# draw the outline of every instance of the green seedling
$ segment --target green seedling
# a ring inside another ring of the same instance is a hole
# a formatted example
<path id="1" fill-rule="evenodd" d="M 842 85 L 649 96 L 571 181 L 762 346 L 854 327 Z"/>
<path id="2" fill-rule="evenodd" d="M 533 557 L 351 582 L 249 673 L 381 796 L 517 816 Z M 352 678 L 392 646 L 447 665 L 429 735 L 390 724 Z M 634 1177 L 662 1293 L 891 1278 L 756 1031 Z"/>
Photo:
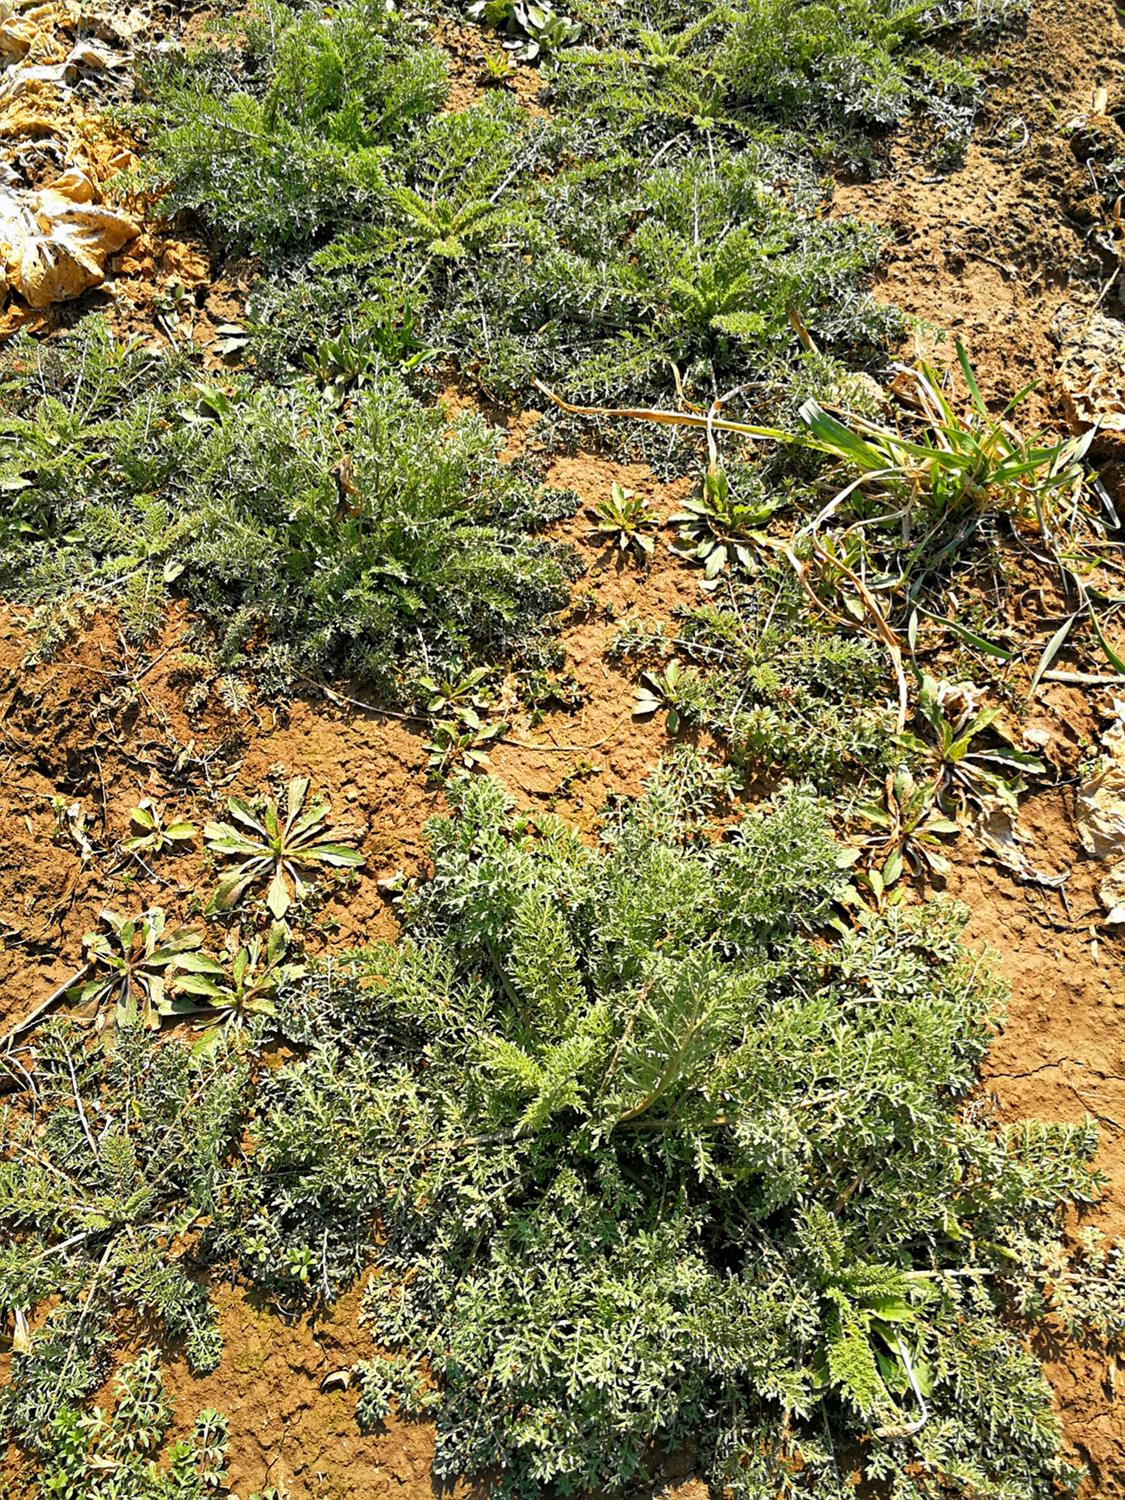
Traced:
<path id="1" fill-rule="evenodd" d="M 203 831 L 208 848 L 221 857 L 238 861 L 237 866 L 220 880 L 207 909 L 213 913 L 229 912 L 237 906 L 249 888 L 266 884 L 266 906 L 277 921 L 283 919 L 292 904 L 308 894 L 310 873 L 321 867 L 353 869 L 363 864 L 363 855 L 352 846 L 359 835 L 356 829 L 330 826 L 330 804 L 318 798 L 308 804 L 309 777 L 295 777 L 289 781 L 285 811 L 280 812 L 276 800 L 267 794 L 248 802 L 233 796 L 226 805 L 234 823 L 209 822 Z"/>
<path id="2" fill-rule="evenodd" d="M 632 712 L 634 718 L 646 718 L 662 710 L 667 710 L 667 725 L 669 733 L 674 734 L 679 730 L 681 716 L 679 708 L 680 691 L 687 675 L 678 659 L 672 658 L 660 672 L 646 671 L 642 673 L 637 695 Z"/>
<path id="3" fill-rule="evenodd" d="M 427 695 L 426 712 L 439 717 L 452 715 L 458 718 L 467 712 L 484 711 L 492 700 L 492 694 L 482 689 L 492 673 L 490 668 L 474 668 L 461 676 L 440 680 L 430 676 L 423 676 L 418 679 L 419 686 Z"/>
<path id="4" fill-rule="evenodd" d="M 632 554 L 641 564 L 649 562 L 654 548 L 654 539 L 649 533 L 659 524 L 647 499 L 625 488 L 616 481 L 612 481 L 610 497 L 599 502 L 586 511 L 592 522 L 589 535 L 610 542 L 622 556 Z"/>
<path id="5" fill-rule="evenodd" d="M 979 707 L 979 691 L 970 683 L 941 683 L 927 674 L 923 677 L 918 697 L 918 715 L 932 737 L 925 739 L 905 732 L 897 737 L 901 747 L 918 756 L 930 770 L 936 793 L 946 808 L 961 822 L 967 822 L 971 807 L 985 813 L 1001 808 L 1015 815 L 1024 773 L 1041 774 L 1045 769 L 1044 762 L 1013 745 L 998 722 L 1000 709 Z"/>
<path id="6" fill-rule="evenodd" d="M 445 776 L 452 774 L 463 776 L 482 769 L 489 764 L 489 747 L 509 729 L 509 722 L 502 720 L 485 725 L 472 708 L 463 708 L 455 719 L 438 721 L 434 726 L 432 739 L 425 746 L 429 753 L 428 767 L 435 776 Z"/>
<path id="7" fill-rule="evenodd" d="M 906 868 L 917 874 L 946 875 L 951 867 L 945 851 L 949 839 L 960 833 L 962 824 L 942 811 L 934 783 L 930 780 L 920 782 L 903 766 L 887 776 L 883 803 L 865 802 L 856 807 L 856 817 L 867 830 L 859 844 L 843 851 L 841 866 L 854 869 L 855 885 L 870 892 L 878 905 L 898 883 Z"/>
<path id="8" fill-rule="evenodd" d="M 178 989 L 182 994 L 199 997 L 207 1006 L 198 1025 L 205 1030 L 216 1027 L 231 1029 L 244 1027 L 253 1016 L 273 1017 L 276 1013 L 276 996 L 282 985 L 302 976 L 306 971 L 302 964 L 285 961 L 290 936 L 289 929 L 282 921 L 271 924 L 267 938 L 257 933 L 242 945 L 233 934 L 228 943 L 226 962 L 210 960 L 179 980 Z"/>
<path id="9" fill-rule="evenodd" d="M 199 831 L 190 821 L 174 818 L 165 822 L 165 810 L 151 799 L 145 797 L 130 812 L 130 824 L 136 831 L 122 842 L 122 848 L 131 853 L 142 855 L 156 855 L 189 845 Z"/>

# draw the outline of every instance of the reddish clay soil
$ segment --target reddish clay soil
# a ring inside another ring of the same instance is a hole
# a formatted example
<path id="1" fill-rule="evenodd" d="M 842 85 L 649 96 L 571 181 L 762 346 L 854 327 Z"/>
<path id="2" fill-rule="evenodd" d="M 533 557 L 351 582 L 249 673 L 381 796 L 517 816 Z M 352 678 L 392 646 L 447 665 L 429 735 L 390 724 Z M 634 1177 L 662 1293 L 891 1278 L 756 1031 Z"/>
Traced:
<path id="1" fill-rule="evenodd" d="M 345 821 L 363 825 L 364 876 L 330 892 L 311 941 L 342 951 L 395 928 L 378 878 L 421 869 L 423 825 L 444 803 L 427 774 L 424 725 L 363 707 L 363 690 L 337 684 L 331 697 L 312 688 L 282 705 L 249 697 L 239 710 L 225 703 L 220 682 L 198 667 L 183 640 L 191 622 L 173 609 L 160 636 L 138 651 L 105 616 L 76 618 L 69 638 L 48 661 L 35 661 L 26 620 L 0 616 L 0 1031 L 19 1020 L 79 966 L 82 940 L 103 907 L 158 905 L 184 920 L 214 878 L 199 847 L 161 865 L 160 882 L 116 852 L 136 801 L 149 795 L 202 822 L 229 790 L 253 791 L 271 771 L 308 775 Z M 1097 89 L 1116 87 L 1122 58 L 1122 27 L 1104 0 L 1040 0 L 1024 37 L 1010 42 L 964 166 L 939 180 L 907 135 L 893 146 L 886 178 L 837 190 L 837 207 L 889 228 L 878 294 L 967 342 L 987 397 L 1004 397 L 1038 377 L 1037 418 L 1058 423 L 1065 416 L 1053 330 L 1063 303 L 1090 309 L 1113 273 L 1112 248 L 1066 122 L 1089 112 Z M 1083 856 L 1073 821 L 1075 775 L 1098 732 L 1109 689 L 1048 685 L 1021 726 L 1045 729 L 1054 776 L 1043 779 L 1022 812 L 1033 865 L 1070 876 L 1063 892 L 1020 881 L 962 840 L 946 890 L 970 905 L 969 941 L 988 945 L 1012 988 L 1008 1019 L 988 1059 L 987 1084 L 1007 1117 L 1098 1118 L 1108 1190 L 1097 1219 L 1108 1232 L 1125 1235 L 1125 945 L 1101 924 L 1096 867 Z M 322 1382 L 371 1350 L 349 1295 L 328 1316 L 285 1322 L 232 1288 L 215 1288 L 227 1350 L 217 1371 L 200 1381 L 174 1363 L 170 1380 L 182 1425 L 209 1404 L 231 1419 L 231 1482 L 241 1496 L 273 1483 L 295 1499 L 431 1495 L 432 1434 L 424 1424 L 392 1424 L 386 1433 L 363 1437 L 354 1423 L 355 1394 Z M 607 638 L 625 615 L 666 620 L 677 604 L 698 600 L 699 574 L 661 549 L 648 572 L 614 565 L 585 538 L 581 515 L 562 530 L 583 549 L 588 569 L 560 626 L 567 666 L 583 692 L 577 711 L 516 716 L 491 765 L 519 801 L 552 807 L 591 830 L 609 792 L 635 792 L 668 743 L 662 723 L 631 720 L 635 670 L 606 658 Z M 213 326 L 239 311 L 237 277 L 215 284 L 204 246 L 152 231 L 121 260 L 106 292 L 96 295 L 122 331 L 211 341 Z M 1067 1349 L 1048 1365 L 1070 1446 L 1091 1469 L 1089 1496 L 1125 1496 L 1125 1400 L 1117 1399 L 1112 1361 Z M 618 480 L 668 515 L 686 487 L 659 483 L 646 468 L 587 454 L 555 460 L 547 480 L 595 502 Z M 483 89 L 483 43 L 467 29 L 446 38 L 458 62 L 453 108 Z M 176 277 L 189 287 L 193 312 L 170 334 L 154 322 L 154 295 Z M 668 1473 L 673 1490 L 702 1495 L 690 1473 Z M 513 453 L 531 427 L 527 412 L 511 420 Z M 517 69 L 515 92 L 531 99 L 536 75 Z M 36 324 L 44 334 L 75 316 L 70 308 Z M 1112 286 L 1102 308 L 1120 312 Z"/>

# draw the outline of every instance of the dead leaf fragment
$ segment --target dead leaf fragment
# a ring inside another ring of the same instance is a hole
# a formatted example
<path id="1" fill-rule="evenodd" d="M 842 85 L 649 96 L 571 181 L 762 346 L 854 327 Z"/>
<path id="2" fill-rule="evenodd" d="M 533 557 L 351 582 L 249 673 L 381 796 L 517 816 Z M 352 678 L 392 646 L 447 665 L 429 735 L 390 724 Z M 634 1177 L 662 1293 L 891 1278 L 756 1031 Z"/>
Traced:
<path id="1" fill-rule="evenodd" d="M 1102 755 L 1095 769 L 1079 786 L 1076 801 L 1076 822 L 1082 847 L 1091 857 L 1111 862 L 1111 868 L 1101 883 L 1099 895 L 1109 914 L 1107 921 L 1114 923 L 1125 922 L 1125 700 L 1115 700 L 1113 707 L 1114 720 L 1102 740 Z"/>
<path id="2" fill-rule="evenodd" d="M 71 168 L 47 188 L 32 190 L 0 186 L 0 275 L 6 287 L 17 292 L 36 310 L 74 298 L 104 281 L 107 259 L 140 234 L 140 226 L 126 213 L 101 204 L 95 183 L 79 168 Z"/>
<path id="3" fill-rule="evenodd" d="M 1107 925 L 1115 925 L 1125 923 L 1125 859 L 1115 865 L 1099 886 L 1099 896 L 1107 912 L 1106 921 Z"/>
<path id="4" fill-rule="evenodd" d="M 1080 784 L 1077 794 L 1076 818 L 1081 843 L 1087 853 L 1098 859 L 1125 858 L 1125 700 L 1114 700 L 1114 721 L 1102 740 L 1102 755 L 1094 772 Z"/>
<path id="5" fill-rule="evenodd" d="M 1094 451 L 1110 455 L 1121 450 L 1125 438 L 1125 322 L 1098 312 L 1088 316 L 1069 306 L 1064 306 L 1055 317 L 1055 330 L 1060 342 L 1060 362 L 1059 375 L 1069 423 L 1074 432 L 1083 432 L 1095 425 L 1098 430 Z"/>
<path id="6" fill-rule="evenodd" d="M 975 831 L 981 843 L 1001 865 L 1021 880 L 1049 889 L 1063 889 L 1069 877 L 1066 872 L 1056 874 L 1039 870 L 1030 864 L 1022 846 L 1028 842 L 1015 817 L 1006 808 L 998 807 L 990 809 L 976 821 Z"/>

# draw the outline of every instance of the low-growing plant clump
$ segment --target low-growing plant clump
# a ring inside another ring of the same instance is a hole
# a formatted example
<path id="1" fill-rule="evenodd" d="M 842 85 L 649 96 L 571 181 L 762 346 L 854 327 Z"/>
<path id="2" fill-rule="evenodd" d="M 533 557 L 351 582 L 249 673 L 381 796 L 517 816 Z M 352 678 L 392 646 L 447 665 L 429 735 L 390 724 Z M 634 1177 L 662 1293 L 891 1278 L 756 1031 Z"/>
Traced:
<path id="1" fill-rule="evenodd" d="M 5 352 L 0 370 L 0 471 L 12 499 L 0 531 L 0 580 L 9 599 L 55 602 L 78 590 L 87 601 L 120 606 L 129 628 L 141 638 L 155 626 L 173 589 L 209 624 L 219 660 L 238 661 L 248 650 L 262 682 L 290 686 L 298 675 L 356 672 L 392 698 L 411 699 L 424 670 L 479 657 L 539 661 L 545 624 L 565 601 L 569 555 L 535 533 L 570 497 L 543 490 L 527 466 L 500 464 L 497 435 L 475 416 L 448 422 L 440 409 L 421 404 L 389 370 L 353 397 L 346 426 L 306 383 L 282 392 L 237 378 L 223 390 L 192 380 L 182 360 L 116 342 L 103 326 L 88 319 L 74 335 L 38 355 L 18 340 Z"/>
<path id="2" fill-rule="evenodd" d="M 364 1304 L 379 1351 L 357 1366 L 360 1421 L 426 1412 L 437 1424 L 436 1476 L 489 1474 L 505 1494 L 623 1488 L 664 1451 L 692 1441 L 716 1487 L 749 1496 L 801 1481 L 801 1493 L 835 1495 L 854 1462 L 901 1494 L 1049 1495 L 1068 1478 L 1046 1384 L 1013 1311 L 1063 1318 L 1071 1334 L 1116 1339 L 1119 1327 L 1066 1258 L 1065 1213 L 1097 1199 L 1093 1125 L 1000 1124 L 974 1090 L 1003 996 L 999 985 L 957 939 L 964 915 L 952 904 L 860 910 L 844 922 L 845 878 L 817 799 L 797 790 L 731 823 L 732 774 L 681 751 L 658 771 L 643 798 L 612 813 L 595 847 L 556 817 L 517 814 L 495 781 L 462 781 L 451 816 L 430 828 L 431 877 L 402 895 L 403 937 L 357 954 L 348 969 L 290 963 L 253 1005 L 253 974 L 283 962 L 284 934 L 231 947 L 231 971 L 188 968 L 181 991 L 242 1026 L 211 1031 L 207 1046 L 160 1038 L 130 1015 L 106 1033 L 60 1017 L 35 1038 L 36 1110 L 10 1112 L 0 1182 L 0 1217 L 10 1236 L 0 1262 L 0 1303 L 19 1336 L 0 1426 L 44 1475 L 94 1460 L 117 1429 L 79 1414 L 110 1368 L 115 1310 L 130 1305 L 154 1318 L 199 1371 L 213 1367 L 221 1348 L 200 1270 L 224 1265 L 287 1308 L 330 1299 L 371 1266 Z M 1120 1256 L 1093 1248 L 1090 1272 L 1119 1300 Z M 297 1045 L 289 1060 L 265 1067 L 263 1047 L 279 1034 Z M 197 1443 L 173 1455 L 190 1482 L 203 1463 Z M 52 1310 L 30 1330 L 27 1315 L 48 1301 Z"/>
<path id="3" fill-rule="evenodd" d="M 627 121 L 595 124 L 579 109 L 545 122 L 505 97 L 490 97 L 460 112 L 442 112 L 436 53 L 393 13 L 365 1 L 340 7 L 328 20 L 270 3 L 240 50 L 219 44 L 199 58 L 154 59 L 139 116 L 169 209 L 191 208 L 227 250 L 254 249 L 267 260 L 252 328 L 264 366 L 281 375 L 313 356 L 327 327 L 353 344 L 401 356 L 441 349 L 463 373 L 492 391 L 521 395 L 533 375 L 564 382 L 571 397 L 597 399 L 672 390 L 671 366 L 686 389 L 706 394 L 749 358 L 763 363 L 784 392 L 795 316 L 836 356 L 872 350 L 894 321 L 872 303 L 861 284 L 876 252 L 876 238 L 853 222 L 820 216 L 822 188 L 800 157 L 769 135 L 727 140 L 690 127 L 653 161 L 653 141 Z M 387 98 L 395 99 L 392 150 L 386 122 Z"/>
<path id="4" fill-rule="evenodd" d="M 15 1358 L 12 1384 L 4 1389 L 0 1422 L 8 1434 L 36 1447 L 63 1407 L 73 1407 L 98 1389 L 108 1371 L 112 1314 L 124 1304 L 148 1313 L 168 1337 L 182 1344 L 191 1368 L 204 1372 L 217 1364 L 221 1345 L 207 1291 L 192 1274 L 191 1229 L 214 1210 L 218 1168 L 228 1157 L 242 1121 L 248 1073 L 244 1057 L 219 1050 L 201 1056 L 178 1044 L 160 1046 L 140 1023 L 117 1028 L 112 1046 L 89 1045 L 80 1026 L 60 1018 L 37 1036 L 35 1057 L 37 1110 L 7 1112 L 4 1157 L 0 1164 L 0 1220 L 6 1236 L 0 1258 L 0 1305 L 18 1319 L 50 1302 L 52 1309 Z"/>
<path id="5" fill-rule="evenodd" d="M 228 1430 L 226 1419 L 210 1408 L 199 1412 L 189 1437 L 166 1441 L 174 1414 L 160 1368 L 158 1350 L 151 1347 L 118 1371 L 113 1380 L 113 1407 L 108 1413 L 98 1406 L 89 1415 L 66 1403 L 58 1408 L 41 1438 L 42 1458 L 40 1493 L 65 1500 L 206 1500 L 229 1493 L 225 1464 Z"/>
<path id="6" fill-rule="evenodd" d="M 749 774 L 781 773 L 816 783 L 826 791 L 884 772 L 894 751 L 892 713 L 879 701 L 886 670 L 878 653 L 867 641 L 818 628 L 790 570 L 771 566 L 750 583 L 742 582 L 703 605 L 681 612 L 671 631 L 648 632 L 639 621 L 625 621 L 616 634 L 615 649 L 622 658 L 653 662 L 641 675 L 633 713 L 641 717 L 665 711 L 673 734 L 683 723 L 707 728 L 723 741 L 733 763 Z"/>
<path id="7" fill-rule="evenodd" d="M 725 783 L 689 756 L 663 768 L 640 803 L 622 809 L 595 850 L 559 820 L 515 814 L 495 782 L 465 782 L 452 817 L 431 829 L 432 879 L 404 898 L 405 937 L 359 957 L 351 986 L 329 998 L 317 979 L 291 994 L 286 1018 L 308 1055 L 269 1074 L 252 1119 L 253 1168 L 234 1179 L 213 1233 L 251 1276 L 286 1299 L 292 1258 L 305 1256 L 309 1293 L 335 1287 L 374 1258 L 365 1304 L 379 1353 L 361 1367 L 361 1418 L 426 1412 L 438 1423 L 437 1476 L 490 1473 L 502 1493 L 617 1491 L 642 1474 L 653 1453 L 694 1441 L 719 1492 L 841 1494 L 853 1463 L 900 1494 L 1051 1495 L 1066 1475 L 1046 1384 L 1008 1310 L 1013 1298 L 1038 1299 L 1068 1205 L 1096 1197 L 1091 1126 L 1000 1125 L 971 1094 L 1002 1000 L 999 986 L 957 940 L 963 917 L 955 906 L 888 910 L 837 932 L 838 860 L 816 801 L 797 793 L 713 836 L 706 811 Z"/>

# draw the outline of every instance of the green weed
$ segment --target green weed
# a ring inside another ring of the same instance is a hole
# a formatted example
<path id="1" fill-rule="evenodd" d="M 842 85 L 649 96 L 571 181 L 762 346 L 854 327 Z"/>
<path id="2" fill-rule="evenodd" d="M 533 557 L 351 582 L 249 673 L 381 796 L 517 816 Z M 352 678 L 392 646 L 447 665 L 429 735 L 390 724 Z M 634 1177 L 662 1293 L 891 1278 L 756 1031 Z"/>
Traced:
<path id="1" fill-rule="evenodd" d="M 610 542 L 619 554 L 630 555 L 643 565 L 652 558 L 656 540 L 649 533 L 659 524 L 646 498 L 635 494 L 614 481 L 611 486 L 610 496 L 589 508 L 587 513 L 591 521 L 590 535 L 598 539 Z"/>
<path id="2" fill-rule="evenodd" d="M 164 808 L 149 798 L 143 798 L 130 813 L 130 822 L 135 832 L 122 841 L 122 848 L 131 853 L 153 856 L 191 844 L 198 832 L 196 826 L 186 819 L 173 817 L 167 820 Z"/>
<path id="3" fill-rule="evenodd" d="M 0 1258 L 0 1306 L 6 1316 L 53 1304 L 47 1320 L 30 1335 L 0 1396 L 0 1427 L 26 1445 L 42 1447 L 59 1412 L 84 1401 L 104 1379 L 112 1316 L 123 1306 L 151 1314 L 168 1338 L 183 1345 L 190 1367 L 205 1372 L 218 1362 L 221 1343 L 206 1292 L 192 1274 L 198 1222 L 213 1210 L 217 1173 L 237 1137 L 248 1075 L 243 1058 L 220 1047 L 205 1059 L 174 1041 L 159 1044 L 142 1026 L 125 1027 L 107 1049 L 68 1022 L 54 1022 L 38 1033 L 35 1044 L 37 1115 L 9 1115 L 5 1120 L 5 1155 L 0 1164 L 0 1222 L 5 1232 Z"/>
<path id="4" fill-rule="evenodd" d="M 19 480 L 19 507 L 38 529 L 34 540 L 21 531 L 0 547 L 0 581 L 12 598 L 61 601 L 79 588 L 89 603 L 120 604 L 134 635 L 151 630 L 171 594 L 183 596 L 212 627 L 216 653 L 224 664 L 239 662 L 254 639 L 254 665 L 266 683 L 291 684 L 296 675 L 349 671 L 374 683 L 388 697 L 410 698 L 416 678 L 443 662 L 530 656 L 549 615 L 565 601 L 566 554 L 531 534 L 558 499 L 540 490 L 528 469 L 497 461 L 498 436 L 475 416 L 447 422 L 442 411 L 419 404 L 388 370 L 354 391 L 345 421 L 306 383 L 281 392 L 234 379 L 226 390 L 201 390 L 182 382 L 182 363 L 116 345 L 100 324 L 88 321 L 68 340 L 34 358 L 25 342 L 7 350 L 0 376 L 0 407 L 19 436 L 0 459 Z M 29 429 L 43 434 L 39 445 L 23 440 Z"/>
<path id="5" fill-rule="evenodd" d="M 718 781 L 695 760 L 680 758 L 657 775 L 645 799 L 612 820 L 598 849 L 556 819 L 513 814 L 495 782 L 462 782 L 452 818 L 431 828 L 432 879 L 404 897 L 405 938 L 359 958 L 356 988 L 329 998 L 319 981 L 287 1002 L 286 1020 L 310 1051 L 264 1080 L 255 1122 L 257 1176 L 235 1179 L 215 1233 L 276 1296 L 289 1298 L 296 1262 L 311 1293 L 375 1258 L 365 1308 L 382 1355 L 360 1369 L 366 1420 L 427 1409 L 437 1422 L 436 1476 L 488 1473 L 505 1494 L 624 1489 L 652 1455 L 693 1440 L 710 1481 L 738 1496 L 783 1492 L 796 1471 L 806 1494 L 838 1495 L 835 1453 L 862 1451 L 863 1472 L 919 1496 L 969 1475 L 977 1493 L 1048 1496 L 1067 1475 L 1045 1381 L 1005 1310 L 1060 1242 L 1065 1204 L 1094 1197 L 1092 1126 L 1005 1125 L 964 1109 L 1001 995 L 982 963 L 957 945 L 963 914 L 949 906 L 861 914 L 855 929 L 828 937 L 842 878 L 816 802 L 797 795 L 745 818 L 717 842 L 703 828 Z"/>
<path id="6" fill-rule="evenodd" d="M 42 1438 L 42 1455 L 37 1494 L 64 1500 L 205 1500 L 227 1494 L 225 1461 L 228 1433 L 227 1419 L 209 1408 L 199 1413 L 189 1437 L 166 1442 L 174 1413 L 159 1368 L 159 1350 L 148 1348 L 114 1375 L 112 1410 L 107 1413 L 97 1406 L 88 1414 L 66 1404 L 57 1411 Z"/>
<path id="7" fill-rule="evenodd" d="M 202 935 L 182 927 L 166 932 L 166 917 L 163 909 L 155 907 L 129 919 L 107 909 L 99 913 L 103 929 L 86 934 L 82 944 L 92 976 L 73 987 L 68 996 L 78 1005 L 97 1008 L 112 1004 L 115 1026 L 130 1029 L 138 1024 L 154 1031 L 172 1011 L 173 998 L 180 975 L 208 962 L 201 952 Z"/>
<path id="8" fill-rule="evenodd" d="M 234 823 L 208 822 L 203 833 L 208 848 L 222 859 L 238 862 L 220 881 L 208 905 L 208 912 L 228 912 L 236 908 L 249 888 L 266 884 L 265 903 L 275 921 L 280 922 L 295 901 L 300 902 L 309 890 L 308 882 L 321 869 L 356 869 L 363 863 L 363 855 L 353 846 L 360 833 L 357 829 L 330 825 L 330 805 L 321 798 L 309 799 L 309 777 L 296 777 L 289 780 L 284 810 L 268 793 L 251 802 L 235 797 L 228 799 L 227 808 Z"/>
<path id="9" fill-rule="evenodd" d="M 759 586 L 733 585 L 727 597 L 685 613 L 675 624 L 674 636 L 666 630 L 654 639 L 627 629 L 621 636 L 618 651 L 625 656 L 676 652 L 676 659 L 642 676 L 635 712 L 645 714 L 669 710 L 668 730 L 675 733 L 681 722 L 710 730 L 722 740 L 735 764 L 746 772 L 781 771 L 810 780 L 827 789 L 883 773 L 893 752 L 891 715 L 877 701 L 884 672 L 877 652 L 869 643 L 816 628 L 792 579 L 775 567 L 761 573 Z"/>

